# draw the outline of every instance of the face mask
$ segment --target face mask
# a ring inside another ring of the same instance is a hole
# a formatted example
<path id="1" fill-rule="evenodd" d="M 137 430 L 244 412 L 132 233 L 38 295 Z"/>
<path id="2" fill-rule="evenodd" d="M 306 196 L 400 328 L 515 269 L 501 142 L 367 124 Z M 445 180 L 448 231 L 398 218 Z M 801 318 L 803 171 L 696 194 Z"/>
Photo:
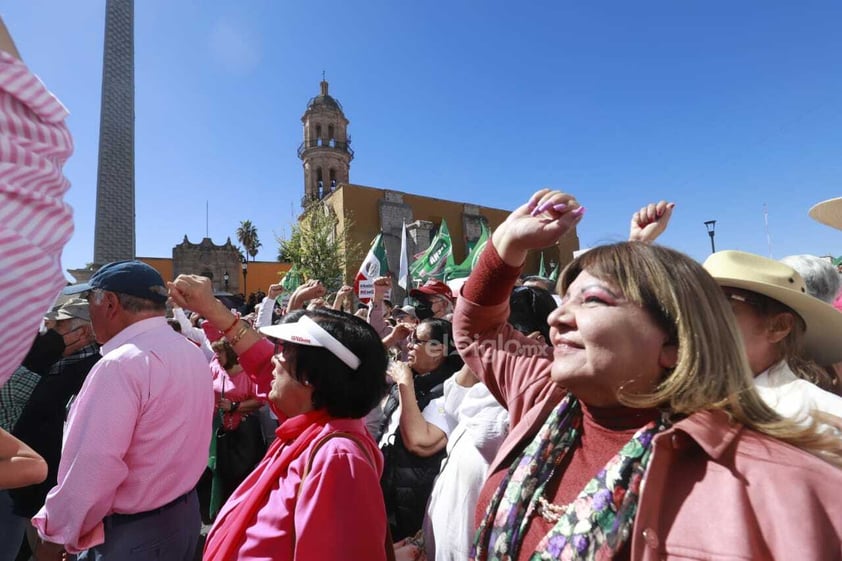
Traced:
<path id="1" fill-rule="evenodd" d="M 433 317 L 433 312 L 432 307 L 430 303 L 424 302 L 419 304 L 415 306 L 415 312 L 418 319 L 421 320 L 427 319 Z"/>

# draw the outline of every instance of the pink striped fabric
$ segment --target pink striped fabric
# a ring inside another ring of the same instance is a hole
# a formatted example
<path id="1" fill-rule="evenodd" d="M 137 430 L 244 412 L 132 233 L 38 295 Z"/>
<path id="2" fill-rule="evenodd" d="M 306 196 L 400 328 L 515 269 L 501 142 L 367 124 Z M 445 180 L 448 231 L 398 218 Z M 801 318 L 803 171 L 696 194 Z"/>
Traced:
<path id="1" fill-rule="evenodd" d="M 0 366 L 0 386 L 7 380 L 23 358 L 31 345 L 42 317 L 52 304 L 66 282 L 61 270 L 61 251 L 73 232 L 72 210 L 62 199 L 70 184 L 62 172 L 62 166 L 73 151 L 71 136 L 64 122 L 67 112 L 63 106 L 27 68 L 22 62 L 0 50 L 0 356 L 5 357 Z"/>

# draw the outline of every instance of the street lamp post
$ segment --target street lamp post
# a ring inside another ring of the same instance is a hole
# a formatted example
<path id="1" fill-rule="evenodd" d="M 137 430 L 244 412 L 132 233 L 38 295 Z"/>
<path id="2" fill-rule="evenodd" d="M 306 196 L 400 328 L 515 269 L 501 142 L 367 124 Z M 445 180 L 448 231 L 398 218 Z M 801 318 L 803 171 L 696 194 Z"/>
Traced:
<path id="1" fill-rule="evenodd" d="M 230 276 L 226 269 L 223 275 L 224 284 L 224 288 L 226 292 L 228 292 Z"/>
<path id="2" fill-rule="evenodd" d="M 243 296 L 247 299 L 247 281 L 248 263 L 246 258 L 244 257 L 241 264 L 243 277 Z"/>
<path id="3" fill-rule="evenodd" d="M 715 235 L 715 228 L 716 220 L 710 220 L 704 222 L 708 233 L 710 237 L 711 247 L 711 252 L 714 253 L 716 252 L 714 239 Z"/>

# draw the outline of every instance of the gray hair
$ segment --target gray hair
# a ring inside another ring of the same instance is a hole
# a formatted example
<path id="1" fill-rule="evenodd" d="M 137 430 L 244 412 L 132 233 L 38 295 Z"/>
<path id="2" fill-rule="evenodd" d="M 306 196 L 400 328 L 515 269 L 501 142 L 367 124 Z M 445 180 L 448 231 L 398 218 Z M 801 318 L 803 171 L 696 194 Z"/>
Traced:
<path id="1" fill-rule="evenodd" d="M 842 280 L 836 268 L 828 259 L 806 254 L 785 257 L 779 261 L 791 267 L 803 277 L 809 294 L 831 305 L 839 292 Z"/>

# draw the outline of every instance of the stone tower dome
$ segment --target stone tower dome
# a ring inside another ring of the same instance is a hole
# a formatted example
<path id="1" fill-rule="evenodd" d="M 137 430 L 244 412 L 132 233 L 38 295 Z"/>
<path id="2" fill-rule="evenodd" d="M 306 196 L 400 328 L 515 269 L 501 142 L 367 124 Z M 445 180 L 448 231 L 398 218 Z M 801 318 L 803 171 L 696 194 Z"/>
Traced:
<path id="1" fill-rule="evenodd" d="M 323 79 L 320 84 L 320 94 L 310 99 L 305 112 L 301 119 L 303 124 L 303 141 L 298 149 L 298 155 L 303 163 L 305 179 L 305 194 L 302 200 L 302 207 L 314 200 L 319 200 L 334 190 L 339 183 L 349 183 L 349 175 L 350 161 L 354 158 L 354 153 L 350 146 L 351 139 L 347 132 L 348 121 L 338 100 L 328 94 L 328 82 Z"/>

